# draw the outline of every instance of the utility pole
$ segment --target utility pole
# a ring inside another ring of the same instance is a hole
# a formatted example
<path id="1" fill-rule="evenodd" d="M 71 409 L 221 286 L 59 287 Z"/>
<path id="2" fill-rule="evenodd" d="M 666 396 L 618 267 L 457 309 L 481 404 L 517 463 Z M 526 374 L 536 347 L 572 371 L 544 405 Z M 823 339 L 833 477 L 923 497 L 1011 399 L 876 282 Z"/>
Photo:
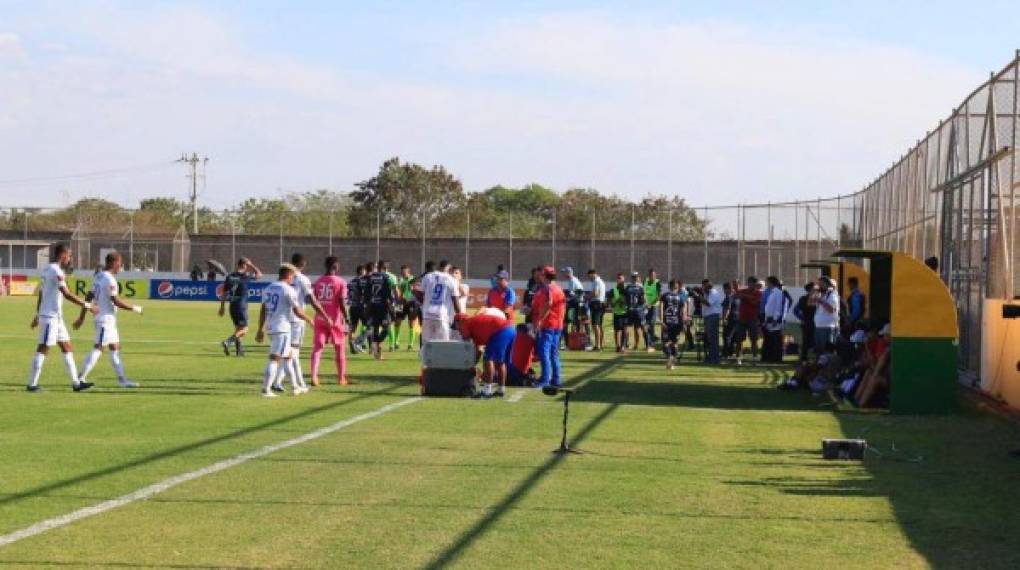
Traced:
<path id="1" fill-rule="evenodd" d="M 194 151 L 190 157 L 184 152 L 181 156 L 177 161 L 191 166 L 191 174 L 187 176 L 191 179 L 191 190 L 190 199 L 192 214 L 192 234 L 198 234 L 199 230 L 198 220 L 197 191 L 197 183 L 200 176 L 204 177 L 204 167 L 208 161 L 208 157 L 199 157 Z M 203 165 L 203 174 L 199 175 L 197 168 L 200 163 Z"/>

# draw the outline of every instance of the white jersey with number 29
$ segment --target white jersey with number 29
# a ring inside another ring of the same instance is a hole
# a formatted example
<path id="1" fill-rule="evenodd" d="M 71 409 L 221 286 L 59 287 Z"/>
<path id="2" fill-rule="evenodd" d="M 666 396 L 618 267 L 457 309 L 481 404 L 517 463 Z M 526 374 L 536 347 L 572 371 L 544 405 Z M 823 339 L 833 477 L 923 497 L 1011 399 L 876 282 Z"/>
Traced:
<path id="1" fill-rule="evenodd" d="M 422 281 L 423 301 L 423 320 L 438 320 L 450 323 L 455 313 L 453 298 L 458 286 L 451 274 L 438 271 L 434 271 L 425 275 Z"/>
<path id="2" fill-rule="evenodd" d="M 296 291 L 292 286 L 282 281 L 278 281 L 267 286 L 262 295 L 262 301 L 267 311 L 268 329 L 269 334 L 287 333 L 291 331 L 291 318 L 294 308 L 298 306 L 298 300 Z"/>

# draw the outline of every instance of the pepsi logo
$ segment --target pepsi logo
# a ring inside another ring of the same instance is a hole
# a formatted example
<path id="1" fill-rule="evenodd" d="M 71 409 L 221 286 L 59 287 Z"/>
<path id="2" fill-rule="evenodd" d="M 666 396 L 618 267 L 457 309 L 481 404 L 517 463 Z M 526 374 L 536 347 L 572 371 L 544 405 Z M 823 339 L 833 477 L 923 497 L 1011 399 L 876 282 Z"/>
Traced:
<path id="1" fill-rule="evenodd" d="M 157 294 L 161 297 L 166 298 L 171 296 L 174 291 L 174 287 L 172 283 L 168 281 L 162 281 L 158 286 L 157 290 Z"/>
<path id="2" fill-rule="evenodd" d="M 215 293 L 218 298 L 222 298 L 224 289 L 224 285 L 225 284 L 222 283 L 218 284 L 215 290 Z"/>

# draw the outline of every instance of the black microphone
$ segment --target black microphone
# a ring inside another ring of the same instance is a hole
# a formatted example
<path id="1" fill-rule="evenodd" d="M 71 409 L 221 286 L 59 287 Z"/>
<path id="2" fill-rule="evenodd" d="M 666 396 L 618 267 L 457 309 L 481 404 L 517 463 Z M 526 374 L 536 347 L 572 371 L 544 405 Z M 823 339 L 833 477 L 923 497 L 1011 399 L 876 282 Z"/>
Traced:
<path id="1" fill-rule="evenodd" d="M 567 388 L 559 386 L 550 385 L 546 385 L 542 387 L 542 391 L 544 395 L 551 396 L 555 396 L 562 392 L 566 394 L 573 394 L 576 390 L 572 388 Z"/>

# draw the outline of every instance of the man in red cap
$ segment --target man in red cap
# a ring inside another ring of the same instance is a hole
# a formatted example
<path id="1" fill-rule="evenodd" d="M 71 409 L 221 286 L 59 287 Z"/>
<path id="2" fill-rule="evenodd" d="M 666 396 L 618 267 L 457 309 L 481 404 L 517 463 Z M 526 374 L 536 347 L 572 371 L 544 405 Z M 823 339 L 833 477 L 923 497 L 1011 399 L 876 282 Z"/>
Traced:
<path id="1" fill-rule="evenodd" d="M 560 361 L 559 357 L 560 335 L 563 328 L 566 309 L 565 293 L 555 281 L 557 273 L 553 266 L 545 266 L 538 274 L 539 288 L 532 301 L 532 322 L 537 330 L 536 353 L 542 368 L 540 386 L 560 386 Z"/>

